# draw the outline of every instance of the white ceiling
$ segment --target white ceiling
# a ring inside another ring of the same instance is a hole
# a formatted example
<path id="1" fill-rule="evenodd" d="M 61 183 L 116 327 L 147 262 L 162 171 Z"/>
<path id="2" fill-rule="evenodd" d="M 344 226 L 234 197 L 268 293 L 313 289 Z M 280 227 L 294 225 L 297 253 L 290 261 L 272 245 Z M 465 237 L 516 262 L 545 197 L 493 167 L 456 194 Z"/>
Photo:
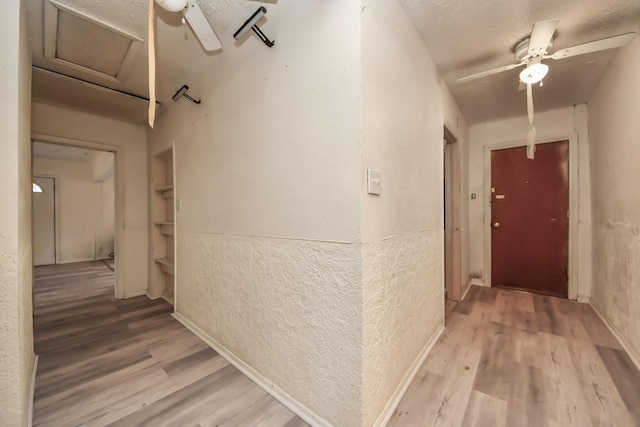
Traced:
<path id="1" fill-rule="evenodd" d="M 552 51 L 579 44 L 636 30 L 640 19 L 640 0 L 512 0 L 490 1 L 464 0 L 400 0 L 423 40 L 451 92 L 468 121 L 474 123 L 508 117 L 526 115 L 526 91 L 518 91 L 520 68 L 461 84 L 456 83 L 457 78 L 515 63 L 514 49 L 517 42 L 528 36 L 534 23 L 551 19 L 560 19 Z M 542 87 L 534 86 L 534 99 L 537 112 L 586 102 L 618 48 L 556 61 L 545 61 L 551 67 Z"/>
<path id="2" fill-rule="evenodd" d="M 534 22 L 550 19 L 559 19 L 553 50 L 636 30 L 640 17 L 640 0 L 507 0 L 484 2 L 473 0 L 400 0 L 425 43 L 446 83 L 468 121 L 472 123 L 526 114 L 526 92 L 518 90 L 518 69 L 461 84 L 456 84 L 456 79 L 467 75 L 516 62 L 513 52 L 516 43 L 530 34 Z M 197 0 L 225 47 L 222 51 L 206 53 L 189 29 L 182 26 L 179 14 L 157 8 L 156 31 L 158 85 L 158 101 L 163 104 L 171 102 L 171 97 L 182 84 L 189 84 L 188 77 L 207 67 L 228 49 L 237 48 L 232 37 L 233 32 L 264 2 L 269 10 L 278 7 L 277 0 Z M 33 48 L 33 64 L 38 67 L 57 72 L 142 97 L 148 97 L 147 78 L 147 0 L 56 0 L 61 3 L 143 40 L 143 44 L 121 82 L 105 78 L 47 59 L 44 54 L 44 0 L 26 0 L 30 35 Z M 533 93 L 537 112 L 586 102 L 617 49 L 557 61 L 549 60 L 550 70 L 542 88 L 536 87 Z M 73 106 L 72 107 L 105 114 L 91 96 L 67 99 L 61 91 L 54 91 L 50 81 L 35 82 L 42 76 L 34 76 L 34 98 Z M 109 115 L 131 120 L 131 115 L 112 108 Z M 83 35 L 70 30 L 64 34 L 69 39 L 83 40 Z"/>

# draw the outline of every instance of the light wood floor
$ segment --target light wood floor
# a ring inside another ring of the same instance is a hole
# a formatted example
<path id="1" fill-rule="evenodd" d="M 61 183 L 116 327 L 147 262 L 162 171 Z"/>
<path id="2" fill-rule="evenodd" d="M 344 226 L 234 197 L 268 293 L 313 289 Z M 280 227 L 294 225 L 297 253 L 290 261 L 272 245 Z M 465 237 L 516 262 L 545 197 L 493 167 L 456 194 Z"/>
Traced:
<path id="1" fill-rule="evenodd" d="M 590 306 L 563 299 L 506 290 L 473 286 L 465 300 L 455 306 L 447 305 L 447 327 L 441 339 L 427 358 L 399 405 L 388 426 L 460 426 L 489 427 L 545 426 L 614 427 L 640 426 L 640 373 Z"/>
<path id="2" fill-rule="evenodd" d="M 114 300 L 113 272 L 104 261 L 35 268 L 34 299 L 34 329 L 36 353 L 40 355 L 36 381 L 34 409 L 34 425 L 43 426 L 254 426 L 307 426 L 304 422 L 251 381 L 170 316 L 172 307 L 163 300 L 151 301 L 145 296 L 122 300 Z"/>

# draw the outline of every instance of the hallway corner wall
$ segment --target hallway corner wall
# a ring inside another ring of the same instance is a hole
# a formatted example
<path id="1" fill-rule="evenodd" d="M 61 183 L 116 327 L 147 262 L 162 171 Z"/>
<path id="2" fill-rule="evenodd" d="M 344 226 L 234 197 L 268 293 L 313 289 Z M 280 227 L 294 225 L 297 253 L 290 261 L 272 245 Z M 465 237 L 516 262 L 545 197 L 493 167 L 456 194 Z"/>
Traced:
<path id="1" fill-rule="evenodd" d="M 35 359 L 33 344 L 32 299 L 33 276 L 32 272 L 31 209 L 32 180 L 31 175 L 30 113 L 31 97 L 31 56 L 26 27 L 24 2 L 10 2 L 4 5 L 3 12 L 0 16 L 0 39 L 3 54 L 0 58 L 0 89 L 3 95 L 0 118 L 0 183 L 0 197 L 2 204 L 0 211 L 0 356 L 0 419 L 3 425 L 9 427 L 21 427 L 29 423 L 30 388 Z"/>
<path id="2" fill-rule="evenodd" d="M 209 66 L 185 77 L 185 82 L 202 101 L 199 106 L 184 99 L 170 103 L 159 116 L 154 129 L 149 131 L 149 158 L 175 144 L 175 198 L 180 208 L 176 213 L 176 312 L 260 376 L 261 383 L 270 385 L 321 424 L 361 426 L 362 304 L 360 225 L 360 2 L 282 0 L 268 6 L 267 22 L 260 28 L 276 42 L 271 50 L 252 34 L 236 42 L 229 32 L 221 35 L 224 51 L 211 57 Z"/>
<path id="3" fill-rule="evenodd" d="M 362 131 L 361 196 L 362 200 L 363 372 L 362 376 L 363 404 L 363 426 L 384 425 L 412 376 L 441 330 L 444 322 L 443 221 L 443 103 L 440 86 L 441 80 L 429 53 L 399 2 L 383 0 L 363 0 L 361 16 L 362 76 Z M 367 194 L 367 168 L 378 170 L 382 173 L 382 191 L 380 195 Z"/>
<path id="4" fill-rule="evenodd" d="M 637 311 L 640 306 L 640 201 L 637 184 L 640 179 L 638 164 L 640 157 L 640 121 L 638 115 L 640 103 L 640 38 L 637 33 L 635 39 L 628 45 L 620 49 L 589 101 L 589 123 L 591 156 L 593 235 L 593 280 L 592 303 L 623 341 L 636 363 L 640 366 L 640 316 Z M 640 34 L 640 26 L 635 30 Z"/>

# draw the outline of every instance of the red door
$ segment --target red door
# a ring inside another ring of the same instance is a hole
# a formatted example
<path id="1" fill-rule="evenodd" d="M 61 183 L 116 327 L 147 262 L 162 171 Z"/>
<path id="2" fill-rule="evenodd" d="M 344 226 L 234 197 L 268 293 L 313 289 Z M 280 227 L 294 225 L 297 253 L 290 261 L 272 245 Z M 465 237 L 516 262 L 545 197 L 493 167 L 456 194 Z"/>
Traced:
<path id="1" fill-rule="evenodd" d="M 568 159 L 568 141 L 536 145 L 535 160 L 526 159 L 526 147 L 521 147 L 491 151 L 491 244 L 491 276 L 492 286 L 515 288 L 545 294 L 568 297 L 568 228 L 569 224 Z"/>

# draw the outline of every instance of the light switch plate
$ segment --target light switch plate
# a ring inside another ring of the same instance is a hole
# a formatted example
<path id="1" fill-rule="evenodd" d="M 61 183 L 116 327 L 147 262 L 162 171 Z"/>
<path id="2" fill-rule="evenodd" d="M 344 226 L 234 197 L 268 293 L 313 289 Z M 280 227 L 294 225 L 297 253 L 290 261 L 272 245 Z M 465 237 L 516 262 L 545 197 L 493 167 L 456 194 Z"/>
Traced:
<path id="1" fill-rule="evenodd" d="M 380 195 L 382 190 L 381 179 L 381 173 L 380 171 L 368 168 L 367 171 L 367 188 L 368 194 L 376 195 Z"/>

